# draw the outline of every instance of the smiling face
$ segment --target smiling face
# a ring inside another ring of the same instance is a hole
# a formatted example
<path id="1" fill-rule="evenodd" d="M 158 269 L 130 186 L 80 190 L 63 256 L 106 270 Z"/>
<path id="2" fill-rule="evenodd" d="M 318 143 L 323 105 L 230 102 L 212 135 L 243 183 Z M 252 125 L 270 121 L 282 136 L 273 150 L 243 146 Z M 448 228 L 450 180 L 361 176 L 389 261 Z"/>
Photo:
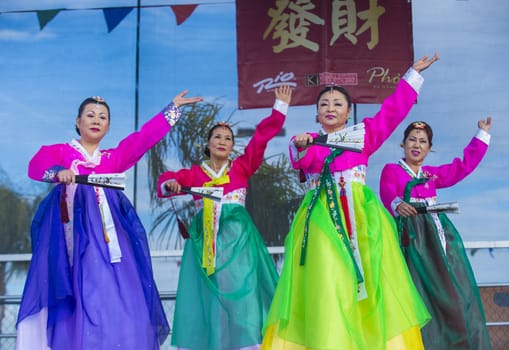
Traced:
<path id="1" fill-rule="evenodd" d="M 213 129 L 209 138 L 207 144 L 210 154 L 210 159 L 213 161 L 219 160 L 220 161 L 227 160 L 233 148 L 234 143 L 233 139 L 233 135 L 231 131 L 228 127 L 218 126 Z"/>
<path id="2" fill-rule="evenodd" d="M 411 167 L 416 173 L 431 149 L 431 144 L 427 132 L 423 129 L 412 129 L 408 134 L 404 141 L 403 145 L 406 163 Z"/>
<path id="3" fill-rule="evenodd" d="M 317 120 L 321 125 L 325 132 L 329 133 L 338 131 L 344 128 L 347 122 L 349 114 L 352 111 L 348 100 L 344 93 L 341 92 L 334 89 L 330 89 L 322 94 L 319 98 L 317 104 L 317 111 L 318 113 Z"/>
<path id="4" fill-rule="evenodd" d="M 76 120 L 76 126 L 81 137 L 80 141 L 83 143 L 92 144 L 98 144 L 102 139 L 108 130 L 109 128 L 109 111 L 105 105 L 98 103 L 88 103 L 83 108 L 81 113 Z"/>

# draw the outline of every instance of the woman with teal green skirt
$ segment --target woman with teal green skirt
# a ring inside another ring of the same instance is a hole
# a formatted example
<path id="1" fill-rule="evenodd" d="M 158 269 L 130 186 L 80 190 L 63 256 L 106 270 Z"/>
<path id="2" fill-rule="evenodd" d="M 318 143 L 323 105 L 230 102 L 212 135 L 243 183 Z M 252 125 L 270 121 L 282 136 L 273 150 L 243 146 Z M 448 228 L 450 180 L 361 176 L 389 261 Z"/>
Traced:
<path id="1" fill-rule="evenodd" d="M 406 128 L 402 145 L 405 157 L 396 164 L 387 164 L 383 169 L 380 181 L 380 193 L 382 201 L 388 210 L 396 216 L 400 233 L 403 250 L 413 280 L 432 316 L 431 322 L 422 329 L 423 342 L 427 349 L 440 350 L 490 350 L 491 346 L 482 303 L 476 282 L 460 236 L 445 212 L 424 212 L 427 206 L 437 205 L 436 189 L 453 186 L 472 172 L 480 163 L 487 151 L 490 138 L 488 132 L 491 126 L 491 117 L 478 122 L 478 131 L 464 150 L 463 159 L 455 158 L 452 163 L 438 166 L 422 166 L 423 162 L 431 149 L 433 132 L 430 126 L 424 122 L 413 122 Z"/>
<path id="2" fill-rule="evenodd" d="M 260 122 L 242 155 L 231 161 L 230 156 L 234 143 L 234 135 L 227 123 L 218 123 L 209 131 L 205 153 L 209 158 L 200 165 L 174 172 L 169 171 L 162 174 L 158 181 L 158 196 L 163 197 L 180 193 L 183 187 L 213 187 L 223 192 L 220 202 L 194 196 L 199 212 L 194 218 L 189 229 L 190 238 L 186 240 L 179 276 L 171 343 L 179 349 L 208 350 L 259 349 L 261 342 L 261 331 L 276 287 L 278 276 L 274 263 L 259 233 L 244 206 L 249 177 L 254 174 L 262 163 L 267 143 L 281 131 L 291 98 L 292 90 L 287 85 L 275 89 L 276 100 L 271 115 Z"/>
<path id="3" fill-rule="evenodd" d="M 415 102 L 423 80 L 420 73 L 439 58 L 435 56 L 418 59 L 400 81 L 394 93 L 385 99 L 379 112 L 373 118 L 365 118 L 361 124 L 345 128 L 351 109 L 351 101 L 346 89 L 336 86 L 328 87 L 319 94 L 317 100 L 317 120 L 322 126 L 321 134 L 333 138 L 343 131 L 347 135 L 363 129 L 365 133 L 362 137 L 363 145 L 361 152 L 333 149 L 315 144 L 318 133 L 304 133 L 291 138 L 290 157 L 294 168 L 304 172 L 309 189 L 295 216 L 289 233 L 285 241 L 285 256 L 280 278 L 264 329 L 263 349 L 305 350 L 350 350 L 423 349 L 420 330 L 429 320 L 429 315 L 412 281 L 399 247 L 394 221 L 372 190 L 365 185 L 366 169 L 369 157 L 377 150 L 406 116 Z"/>

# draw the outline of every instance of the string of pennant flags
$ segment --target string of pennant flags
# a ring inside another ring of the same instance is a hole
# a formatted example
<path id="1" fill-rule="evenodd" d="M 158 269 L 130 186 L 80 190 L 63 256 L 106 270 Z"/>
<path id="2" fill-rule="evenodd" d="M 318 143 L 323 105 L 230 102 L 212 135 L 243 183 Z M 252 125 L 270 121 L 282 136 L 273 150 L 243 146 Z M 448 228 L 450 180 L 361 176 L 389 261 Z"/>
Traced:
<path id="1" fill-rule="evenodd" d="M 0 14 L 17 13 L 36 13 L 41 32 L 49 22 L 50 23 L 59 13 L 67 11 L 102 11 L 104 16 L 107 27 L 109 32 L 113 31 L 129 14 L 133 9 L 142 8 L 169 7 L 172 11 L 175 17 L 177 25 L 180 25 L 188 19 L 199 5 L 204 5 L 196 3 L 197 4 L 169 5 L 147 5 L 133 6 L 111 7 L 106 8 L 104 7 L 82 8 L 76 9 L 63 8 L 42 10 L 23 10 L 1 11 Z M 219 2 L 222 3 L 230 3 L 233 1 L 228 1 L 226 2 Z M 215 1 L 213 4 L 218 4 Z M 209 5 L 213 3 L 206 3 Z"/>

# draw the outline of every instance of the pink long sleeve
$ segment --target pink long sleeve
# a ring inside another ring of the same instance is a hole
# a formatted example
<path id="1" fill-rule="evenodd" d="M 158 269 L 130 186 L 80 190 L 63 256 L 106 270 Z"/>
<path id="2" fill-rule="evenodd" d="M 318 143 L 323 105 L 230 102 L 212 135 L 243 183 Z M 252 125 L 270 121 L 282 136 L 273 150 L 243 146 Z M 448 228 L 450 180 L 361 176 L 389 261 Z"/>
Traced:
<path id="1" fill-rule="evenodd" d="M 159 176 L 157 184 L 157 193 L 158 197 L 169 197 L 177 194 L 169 194 L 163 193 L 162 187 L 165 182 L 170 181 L 177 181 L 181 186 L 188 187 L 197 187 L 202 186 L 204 182 L 210 180 L 198 165 L 194 165 L 189 169 L 182 169 L 176 172 L 172 171 L 168 171 L 164 172 Z M 180 193 L 181 195 L 185 193 Z"/>
<path id="2" fill-rule="evenodd" d="M 42 146 L 30 161 L 28 168 L 28 175 L 32 180 L 42 181 L 46 178 L 48 180 L 55 176 L 58 171 L 69 167 L 70 163 L 69 158 L 75 158 L 80 154 L 74 151 L 68 144 L 56 144 L 52 145 Z"/>
<path id="3" fill-rule="evenodd" d="M 219 185 L 224 188 L 225 194 L 240 188 L 247 188 L 249 177 L 256 172 L 263 160 L 265 150 L 269 141 L 281 131 L 286 115 L 273 108 L 271 115 L 260 122 L 257 126 L 254 134 L 245 148 L 243 154 L 232 161 L 232 165 L 228 173 L 230 180 L 228 184 Z M 167 197 L 171 195 L 163 193 L 162 186 L 166 181 L 175 180 L 182 186 L 194 186 L 199 187 L 212 179 L 198 165 L 194 165 L 189 169 L 182 169 L 175 172 L 171 171 L 167 171 L 159 176 L 157 189 L 159 197 Z"/>
<path id="4" fill-rule="evenodd" d="M 146 152 L 164 137 L 171 129 L 171 127 L 161 112 L 142 126 L 140 130 L 131 134 L 120 142 L 118 146 L 114 149 L 112 151 L 111 161 L 114 162 L 118 172 L 122 172 L 127 170 L 136 164 Z M 105 153 L 111 150 L 106 150 Z"/>
<path id="5" fill-rule="evenodd" d="M 285 115 L 273 108 L 271 115 L 262 120 L 257 126 L 254 134 L 245 148 L 244 153 L 235 160 L 236 164 L 242 168 L 244 172 L 244 176 L 249 177 L 257 171 L 263 161 L 265 151 L 269 141 L 277 135 L 282 129 L 285 119 Z"/>
<path id="6" fill-rule="evenodd" d="M 455 158 L 451 163 L 435 167 L 431 166 L 427 166 L 423 167 L 423 170 L 435 178 L 436 188 L 444 188 L 452 186 L 459 182 L 474 171 L 480 163 L 487 151 L 488 145 L 477 138 L 475 136 L 463 151 L 463 158 Z"/>
<path id="7" fill-rule="evenodd" d="M 399 83 L 394 93 L 385 99 L 379 112 L 373 118 L 365 118 L 363 121 L 366 130 L 365 139 L 365 145 L 362 153 L 346 151 L 340 156 L 335 159 L 331 166 L 331 171 L 340 171 L 353 168 L 358 165 L 368 165 L 368 159 L 384 142 L 407 115 L 417 98 L 417 92 L 408 82 L 402 79 Z M 306 150 L 294 148 L 291 143 L 290 148 L 290 157 L 292 162 L 292 166 L 296 169 L 302 169 L 306 173 L 320 173 L 324 160 L 330 153 L 330 149 L 322 146 L 310 146 Z M 306 153 L 300 158 L 296 153 L 301 151 Z M 318 134 L 310 133 L 313 137 Z"/>
<path id="8" fill-rule="evenodd" d="M 48 180 L 48 176 L 55 175 L 55 172 L 63 169 L 70 169 L 73 164 L 82 164 L 78 167 L 80 174 L 101 173 L 117 173 L 126 171 L 132 166 L 171 129 L 170 125 L 162 113 L 159 113 L 141 127 L 140 131 L 131 134 L 121 141 L 117 147 L 100 151 L 100 162 L 92 164 L 78 149 L 69 144 L 59 144 L 44 146 L 36 153 L 29 163 L 28 170 L 28 176 L 33 179 L 39 181 Z"/>
<path id="9" fill-rule="evenodd" d="M 402 198 L 403 196 L 404 187 L 407 182 L 411 180 L 410 176 L 397 164 L 386 164 L 382 170 L 380 181 L 380 194 L 381 200 L 386 209 L 393 215 L 396 215 L 392 209 L 391 205 L 396 198 Z M 403 188 L 399 190 L 398 186 Z"/>
<path id="10" fill-rule="evenodd" d="M 449 187 L 456 184 L 473 172 L 480 163 L 487 151 L 488 145 L 475 136 L 466 147 L 463 152 L 463 158 L 456 158 L 450 163 L 438 166 L 423 166 L 421 169 L 425 177 L 429 178 L 428 183 L 415 186 L 411 193 L 411 197 L 415 199 L 429 199 L 437 196 L 437 189 Z M 412 180 L 412 176 L 399 164 L 388 164 L 383 167 L 380 179 L 380 196 L 384 205 L 390 212 L 394 214 L 392 208 L 394 201 L 403 199 L 405 187 L 408 182 Z"/>

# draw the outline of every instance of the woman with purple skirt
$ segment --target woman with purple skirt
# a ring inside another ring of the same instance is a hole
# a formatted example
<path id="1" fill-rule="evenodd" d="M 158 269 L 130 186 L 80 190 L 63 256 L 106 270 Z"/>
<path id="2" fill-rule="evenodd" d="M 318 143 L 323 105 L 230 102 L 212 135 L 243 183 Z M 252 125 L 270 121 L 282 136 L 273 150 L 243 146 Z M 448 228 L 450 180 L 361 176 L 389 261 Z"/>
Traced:
<path id="1" fill-rule="evenodd" d="M 82 175 L 123 173 L 136 164 L 147 151 L 166 135 L 181 115 L 179 106 L 200 101 L 200 97 L 186 98 L 185 91 L 175 97 L 172 102 L 143 126 L 141 130 L 133 133 L 120 142 L 116 148 L 100 150 L 98 145 L 110 128 L 110 108 L 101 97 L 89 97 L 81 103 L 76 121 L 76 130 L 80 138 L 67 143 L 42 146 L 29 163 L 28 174 L 33 180 L 58 183 L 40 204 L 31 226 L 32 255 L 17 322 L 17 350 L 40 350 L 131 349 L 157 350 L 165 340 L 170 331 L 154 280 L 146 232 L 132 205 L 122 191 L 110 188 L 76 183 Z"/>

